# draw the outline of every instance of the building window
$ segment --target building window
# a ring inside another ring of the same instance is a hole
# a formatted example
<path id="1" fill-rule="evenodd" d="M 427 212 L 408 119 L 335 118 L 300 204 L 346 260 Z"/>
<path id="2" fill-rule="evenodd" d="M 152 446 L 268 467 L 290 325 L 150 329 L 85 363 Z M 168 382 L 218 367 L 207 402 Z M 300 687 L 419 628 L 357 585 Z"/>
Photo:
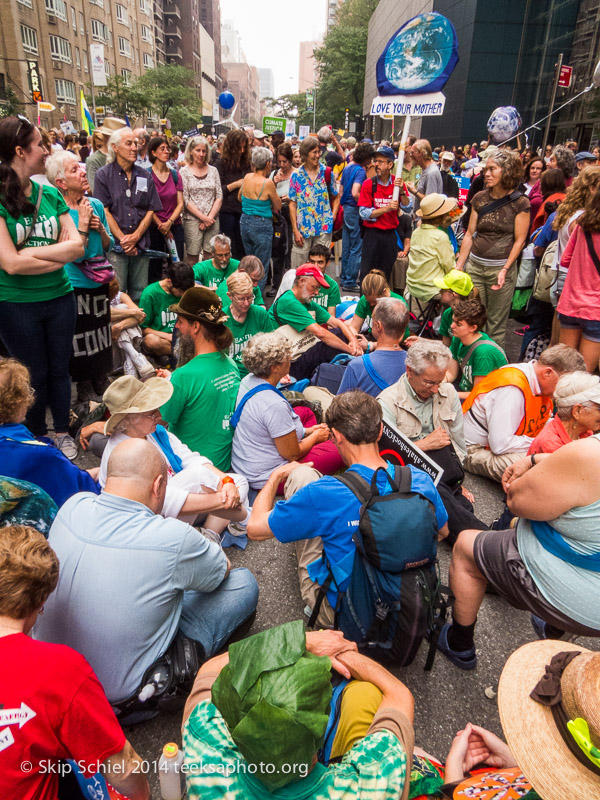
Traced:
<path id="1" fill-rule="evenodd" d="M 75 61 L 77 69 L 80 70 L 81 68 L 81 60 L 80 51 L 78 47 L 75 47 Z"/>
<path id="2" fill-rule="evenodd" d="M 110 65 L 108 61 L 106 59 L 105 62 L 105 73 L 107 77 L 110 77 Z"/>
<path id="3" fill-rule="evenodd" d="M 154 61 L 152 56 L 148 53 L 144 53 L 143 56 L 143 61 L 144 67 L 150 69 L 154 68 Z"/>
<path id="4" fill-rule="evenodd" d="M 127 57 L 131 58 L 131 48 L 129 40 L 123 37 L 119 37 L 118 40 L 119 50 L 120 54 Z"/>
<path id="5" fill-rule="evenodd" d="M 102 8 L 104 8 L 104 0 L 90 0 L 90 3 L 98 6 Z"/>
<path id="6" fill-rule="evenodd" d="M 45 5 L 47 13 L 51 15 L 55 16 L 62 20 L 66 22 L 67 20 L 67 8 L 64 0 L 45 0 Z"/>
<path id="7" fill-rule="evenodd" d="M 75 32 L 77 31 L 77 26 L 76 13 L 75 9 L 72 5 L 70 9 L 71 11 L 71 23 L 72 27 Z"/>
<path id="8" fill-rule="evenodd" d="M 76 88 L 74 83 L 70 81 L 62 79 L 55 79 L 55 86 L 57 101 L 62 103 L 66 103 L 76 105 Z"/>
<path id="9" fill-rule="evenodd" d="M 81 35 L 85 35 L 85 26 L 83 13 L 80 10 L 79 15 L 79 26 Z"/>
<path id="10" fill-rule="evenodd" d="M 58 36 L 52 35 L 50 37 L 50 42 L 51 58 L 54 60 L 70 64 L 72 63 L 71 46 L 68 40 Z"/>
<path id="11" fill-rule="evenodd" d="M 91 21 L 92 39 L 96 41 L 105 42 L 108 40 L 108 29 L 106 25 L 98 20 L 92 18 Z"/>
<path id="12" fill-rule="evenodd" d="M 124 83 L 127 87 L 131 85 L 131 74 L 132 74 L 130 70 L 122 68 L 121 71 L 121 75 L 124 79 Z"/>
<path id="13" fill-rule="evenodd" d="M 84 72 L 87 73 L 89 72 L 88 59 L 88 54 L 86 50 L 82 51 L 83 63 Z"/>
<path id="14" fill-rule="evenodd" d="M 22 24 L 20 26 L 21 32 L 21 36 L 23 48 L 27 53 L 38 54 L 38 43 L 36 30 Z"/>
<path id="15" fill-rule="evenodd" d="M 143 41 L 150 43 L 153 41 L 152 37 L 152 33 L 149 27 L 143 24 L 141 26 L 141 37 Z"/>
<path id="16" fill-rule="evenodd" d="M 145 0 L 139 0 L 139 7 L 142 12 L 149 16 L 151 15 L 151 12 L 149 3 Z"/>
<path id="17" fill-rule="evenodd" d="M 128 15 L 127 9 L 123 5 L 117 4 L 115 6 L 117 22 L 127 25 L 129 24 Z"/>
<path id="18" fill-rule="evenodd" d="M 30 8 L 33 8 L 33 4 L 32 0 L 18 0 L 19 3 Z"/>

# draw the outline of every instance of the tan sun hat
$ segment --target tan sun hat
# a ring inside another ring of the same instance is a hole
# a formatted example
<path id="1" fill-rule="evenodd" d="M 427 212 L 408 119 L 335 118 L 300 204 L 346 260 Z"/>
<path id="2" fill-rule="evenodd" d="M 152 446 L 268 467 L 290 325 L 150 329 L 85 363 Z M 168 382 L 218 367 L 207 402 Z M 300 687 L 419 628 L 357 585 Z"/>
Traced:
<path id="1" fill-rule="evenodd" d="M 574 644 L 558 640 L 544 640 L 528 643 L 517 650 L 508 658 L 501 675 L 498 692 L 498 703 L 502 727 L 508 744 L 520 768 L 537 793 L 548 800 L 598 800 L 600 793 L 600 759 L 596 763 L 586 756 L 585 749 L 600 748 L 600 654 Z M 584 720 L 589 728 L 590 747 L 579 745 L 567 726 L 567 721 Z M 544 703 L 531 696 L 533 691 Z M 568 663 L 571 654 L 578 654 Z"/>
<path id="2" fill-rule="evenodd" d="M 173 387 L 169 380 L 158 377 L 153 377 L 143 382 L 131 375 L 125 375 L 115 380 L 104 393 L 103 400 L 111 414 L 104 428 L 105 435 L 110 435 L 119 421 L 129 414 L 143 413 L 157 409 L 169 400 L 173 393 Z"/>
<path id="3" fill-rule="evenodd" d="M 448 213 L 458 207 L 458 201 L 454 198 L 449 198 L 444 194 L 432 193 L 425 196 L 421 202 L 419 208 L 415 213 L 425 221 L 428 219 L 438 217 Z"/>
<path id="4" fill-rule="evenodd" d="M 128 127 L 126 121 L 119 118 L 108 117 L 103 120 L 102 125 L 95 129 L 102 134 L 109 137 L 116 131 L 124 127 Z"/>

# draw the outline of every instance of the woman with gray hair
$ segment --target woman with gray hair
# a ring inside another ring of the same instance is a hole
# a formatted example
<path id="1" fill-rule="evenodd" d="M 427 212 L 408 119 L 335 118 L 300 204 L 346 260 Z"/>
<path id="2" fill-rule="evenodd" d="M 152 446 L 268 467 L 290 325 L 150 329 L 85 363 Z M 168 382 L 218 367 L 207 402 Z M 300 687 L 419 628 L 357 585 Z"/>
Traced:
<path id="1" fill-rule="evenodd" d="M 571 442 L 600 431 L 600 377 L 581 371 L 577 371 L 560 376 L 554 394 L 554 401 L 556 408 L 556 414 L 546 425 L 531 444 L 527 454 L 550 453 Z"/>
<path id="2" fill-rule="evenodd" d="M 240 223 L 240 230 L 246 255 L 254 255 L 258 257 L 267 271 L 270 264 L 273 238 L 273 214 L 281 210 L 282 204 L 274 183 L 268 176 L 270 174 L 273 155 L 267 147 L 257 147 L 252 150 L 251 161 L 254 171 L 245 176 L 237 196 L 242 205 L 242 213 Z M 259 287 L 263 290 L 267 277 L 263 277 Z"/>
<path id="3" fill-rule="evenodd" d="M 273 470 L 287 462 L 313 462 L 313 467 L 323 474 L 333 474 L 344 466 L 335 445 L 329 441 L 329 431 L 326 425 L 318 424 L 313 412 L 307 407 L 292 408 L 277 386 L 290 369 L 291 346 L 283 335 L 275 331 L 256 335 L 250 340 L 242 354 L 242 360 L 249 373 L 241 382 L 231 424 L 234 429 L 232 463 L 233 469 L 247 478 L 252 489 L 259 490 L 264 486 Z"/>
<path id="4" fill-rule="evenodd" d="M 209 244 L 212 238 L 220 232 L 218 216 L 221 208 L 223 196 L 220 177 L 215 167 L 209 164 L 211 149 L 206 138 L 202 136 L 192 136 L 187 142 L 184 156 L 185 164 L 181 169 L 179 175 L 183 184 L 184 211 L 183 215 L 184 235 L 188 261 L 193 266 L 198 260 L 207 259 L 212 255 Z"/>
<path id="5" fill-rule="evenodd" d="M 481 300 L 487 311 L 486 334 L 501 346 L 505 345 L 506 327 L 517 276 L 517 260 L 526 242 L 530 223 L 530 201 L 517 188 L 524 178 L 523 166 L 518 154 L 507 150 L 502 150 L 487 159 L 483 170 L 485 189 L 475 194 L 471 203 L 471 215 L 455 267 L 468 272 L 479 291 Z"/>

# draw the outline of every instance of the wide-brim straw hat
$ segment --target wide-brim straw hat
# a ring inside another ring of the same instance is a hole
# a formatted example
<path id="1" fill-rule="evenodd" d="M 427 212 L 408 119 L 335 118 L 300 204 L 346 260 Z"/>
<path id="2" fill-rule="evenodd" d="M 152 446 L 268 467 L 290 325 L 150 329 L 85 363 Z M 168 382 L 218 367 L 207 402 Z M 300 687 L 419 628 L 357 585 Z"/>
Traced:
<path id="1" fill-rule="evenodd" d="M 143 382 L 130 374 L 117 379 L 108 387 L 103 396 L 103 400 L 111 414 L 105 425 L 104 430 L 105 435 L 110 435 L 119 421 L 129 414 L 143 413 L 157 409 L 169 400 L 173 393 L 173 387 L 168 379 L 157 377 L 153 377 Z"/>
<path id="2" fill-rule="evenodd" d="M 425 196 L 421 202 L 419 208 L 415 214 L 425 220 L 438 217 L 448 213 L 458 207 L 458 201 L 454 198 L 449 198 L 444 194 L 432 193 Z"/>
<path id="3" fill-rule="evenodd" d="M 578 645 L 558 640 L 545 640 L 528 643 L 517 650 L 508 658 L 501 675 L 498 692 L 498 703 L 502 727 L 508 744 L 520 768 L 535 790 L 545 800 L 598 800 L 600 796 L 600 775 L 595 774 L 571 752 L 558 729 L 551 708 L 532 699 L 530 695 L 544 675 L 553 657 L 562 652 L 581 652 L 564 670 L 560 682 L 563 706 L 568 719 L 584 718 L 588 724 L 592 740 L 596 747 L 600 747 L 600 655 Z M 583 762 L 588 762 L 582 749 L 581 754 Z"/>
<path id="4" fill-rule="evenodd" d="M 118 118 L 108 117 L 104 119 L 104 120 L 101 126 L 97 127 L 96 130 L 100 133 L 108 137 L 110 137 L 114 132 L 128 126 L 125 120 Z"/>

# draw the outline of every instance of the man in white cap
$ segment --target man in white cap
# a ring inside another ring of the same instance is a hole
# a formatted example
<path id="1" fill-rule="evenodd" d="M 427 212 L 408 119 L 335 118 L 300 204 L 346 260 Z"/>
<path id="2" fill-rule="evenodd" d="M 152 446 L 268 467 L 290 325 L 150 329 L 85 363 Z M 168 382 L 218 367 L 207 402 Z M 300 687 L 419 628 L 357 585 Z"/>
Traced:
<path id="1" fill-rule="evenodd" d="M 457 183 L 451 170 L 452 165 L 454 162 L 454 154 L 449 151 L 443 151 L 440 156 L 440 171 L 442 179 L 443 188 L 443 192 L 446 196 L 458 199 L 459 195 L 459 188 Z"/>

